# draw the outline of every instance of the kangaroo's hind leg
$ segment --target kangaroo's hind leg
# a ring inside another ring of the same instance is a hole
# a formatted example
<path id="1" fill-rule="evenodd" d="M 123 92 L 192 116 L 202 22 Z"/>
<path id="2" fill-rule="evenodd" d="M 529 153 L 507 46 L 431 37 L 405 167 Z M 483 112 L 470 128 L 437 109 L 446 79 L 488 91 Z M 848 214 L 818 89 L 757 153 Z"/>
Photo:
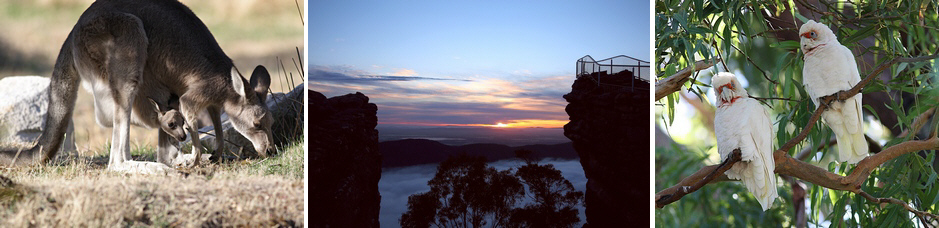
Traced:
<path id="1" fill-rule="evenodd" d="M 103 13 L 83 22 L 79 27 L 76 35 L 75 58 L 82 73 L 82 78 L 92 83 L 96 94 L 101 93 L 107 95 L 95 97 L 96 109 L 101 112 L 111 112 L 112 134 L 108 170 L 136 173 L 164 173 L 171 169 L 162 163 L 133 161 L 130 155 L 129 132 L 134 99 L 138 92 L 139 83 L 143 80 L 143 72 L 147 56 L 148 40 L 140 20 L 133 15 L 121 13 Z"/>

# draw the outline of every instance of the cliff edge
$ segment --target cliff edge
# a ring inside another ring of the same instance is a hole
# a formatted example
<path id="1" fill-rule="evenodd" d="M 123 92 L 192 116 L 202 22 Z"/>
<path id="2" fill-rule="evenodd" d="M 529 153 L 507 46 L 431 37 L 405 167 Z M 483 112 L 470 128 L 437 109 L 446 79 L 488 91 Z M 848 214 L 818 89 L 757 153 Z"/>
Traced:
<path id="1" fill-rule="evenodd" d="M 322 93 L 310 90 L 308 96 L 309 114 L 307 119 L 309 128 L 308 146 L 309 166 L 310 220 L 314 227 L 379 227 L 380 195 L 377 187 L 381 176 L 381 162 L 382 158 L 378 145 L 378 132 L 375 128 L 377 124 L 377 105 L 368 102 L 369 98 L 362 93 L 348 94 L 327 99 Z"/>
<path id="2" fill-rule="evenodd" d="M 649 200 L 649 164 L 650 102 L 649 83 L 643 80 L 633 79 L 633 72 L 624 71 L 610 76 L 603 72 L 580 76 L 572 86 L 572 91 L 563 97 L 569 102 L 566 109 L 571 121 L 563 127 L 565 136 L 572 140 L 588 180 L 586 190 L 586 227 L 625 227 L 648 223 L 650 207 Z"/>

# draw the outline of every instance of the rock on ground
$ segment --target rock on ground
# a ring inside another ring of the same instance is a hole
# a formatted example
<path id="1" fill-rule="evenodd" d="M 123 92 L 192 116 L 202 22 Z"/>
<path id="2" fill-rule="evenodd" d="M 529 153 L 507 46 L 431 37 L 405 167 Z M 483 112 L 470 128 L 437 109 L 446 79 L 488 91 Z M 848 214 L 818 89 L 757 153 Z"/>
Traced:
<path id="1" fill-rule="evenodd" d="M 0 79 L 0 142 L 7 144 L 33 145 L 42 133 L 48 111 L 50 78 L 35 76 L 12 76 Z M 70 120 L 64 143 L 58 154 L 62 155 L 75 150 L 72 122 Z"/>

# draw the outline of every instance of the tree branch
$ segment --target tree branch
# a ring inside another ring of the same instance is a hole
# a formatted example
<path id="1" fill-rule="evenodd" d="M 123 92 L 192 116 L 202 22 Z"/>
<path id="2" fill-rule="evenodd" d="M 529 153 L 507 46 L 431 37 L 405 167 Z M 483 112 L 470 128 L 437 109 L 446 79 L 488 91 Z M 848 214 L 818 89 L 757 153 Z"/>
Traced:
<path id="1" fill-rule="evenodd" d="M 795 227 L 799 228 L 803 228 L 807 226 L 807 219 L 805 207 L 805 199 L 807 195 L 806 189 L 807 187 L 804 183 L 789 176 L 781 175 L 780 177 L 791 184 L 792 193 L 791 198 L 793 206 L 793 219 Z"/>
<path id="2" fill-rule="evenodd" d="M 922 211 L 917 210 L 905 202 L 894 198 L 877 198 L 863 191 L 856 193 L 870 201 L 880 203 L 889 203 L 896 204 L 902 206 L 907 210 L 913 213 L 923 219 L 929 217 L 935 220 L 939 220 L 939 216 Z M 927 222 L 923 224 L 928 224 Z"/>
<path id="3" fill-rule="evenodd" d="M 934 137 L 927 140 L 914 140 L 901 143 L 885 149 L 879 153 L 865 158 L 858 163 L 854 171 L 841 181 L 844 184 L 848 184 L 855 185 L 855 189 L 859 190 L 860 186 L 867 178 L 872 170 L 881 164 L 907 153 L 919 151 L 939 148 L 939 138 Z"/>
<path id="4" fill-rule="evenodd" d="M 678 200 L 687 194 L 696 191 L 719 176 L 723 176 L 724 172 L 730 169 L 737 162 L 741 160 L 741 152 L 739 148 L 733 151 L 722 163 L 718 165 L 706 166 L 694 174 L 684 179 L 678 184 L 670 188 L 663 190 L 656 194 L 656 206 L 659 208 Z"/>
<path id="5" fill-rule="evenodd" d="M 662 80 L 657 80 L 655 87 L 655 100 L 658 100 L 662 98 L 679 90 L 683 84 L 687 81 L 689 76 L 698 71 L 706 69 L 713 66 L 717 63 L 719 59 L 715 58 L 708 60 L 704 60 L 695 62 L 694 66 L 689 66 L 689 67 L 674 74 Z"/>
<path id="6" fill-rule="evenodd" d="M 896 137 L 900 138 L 904 138 L 908 136 L 910 134 L 915 134 L 924 126 L 930 115 L 932 115 L 936 108 L 937 107 L 934 107 L 929 109 L 925 112 L 920 115 L 921 116 L 916 117 L 912 123 L 910 128 L 905 130 Z"/>
<path id="7" fill-rule="evenodd" d="M 880 165 L 901 155 L 916 151 L 939 148 L 939 138 L 933 137 L 927 140 L 914 140 L 901 143 L 885 149 L 879 153 L 867 157 L 860 161 L 852 172 L 847 176 L 842 176 L 813 165 L 801 161 L 789 156 L 788 151 L 805 139 L 829 104 L 836 101 L 841 102 L 856 95 L 879 74 L 893 64 L 900 62 L 908 62 L 929 60 L 939 57 L 939 53 L 934 55 L 911 58 L 902 58 L 898 57 L 883 63 L 857 84 L 853 88 L 820 98 L 819 105 L 804 128 L 796 137 L 792 138 L 775 151 L 773 155 L 776 165 L 775 173 L 795 177 L 820 186 L 835 190 L 842 190 L 857 193 L 862 192 L 860 186 L 869 176 L 871 171 Z M 719 166 L 706 166 L 691 176 L 687 177 L 675 186 L 662 190 L 656 194 L 656 206 L 660 208 L 700 188 L 687 188 L 688 184 L 705 174 L 713 178 L 694 183 L 704 185 L 713 180 L 714 172 Z M 668 196 L 667 200 L 662 200 L 664 196 Z"/>

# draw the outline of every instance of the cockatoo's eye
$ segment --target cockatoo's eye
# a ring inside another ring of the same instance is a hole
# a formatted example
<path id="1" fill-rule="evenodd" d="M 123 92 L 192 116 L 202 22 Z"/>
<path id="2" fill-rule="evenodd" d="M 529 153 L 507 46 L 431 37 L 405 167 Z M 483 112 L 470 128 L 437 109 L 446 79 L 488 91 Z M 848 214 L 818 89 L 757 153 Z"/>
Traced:
<path id="1" fill-rule="evenodd" d="M 802 33 L 800 36 L 810 39 L 812 39 L 816 37 L 816 34 L 813 30 L 812 32 Z"/>

